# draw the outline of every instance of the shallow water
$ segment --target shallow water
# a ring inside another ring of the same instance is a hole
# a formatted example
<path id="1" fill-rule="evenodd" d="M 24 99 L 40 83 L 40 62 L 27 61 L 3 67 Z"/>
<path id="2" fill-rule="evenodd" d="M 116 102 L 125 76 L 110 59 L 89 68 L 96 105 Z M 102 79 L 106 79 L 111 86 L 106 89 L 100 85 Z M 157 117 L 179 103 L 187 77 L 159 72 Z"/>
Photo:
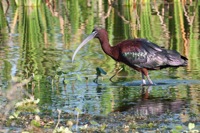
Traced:
<path id="1" fill-rule="evenodd" d="M 193 122 L 199 127 L 200 123 L 200 97 L 200 73 L 199 16 L 199 2 L 194 2 L 188 3 L 178 2 L 136 3 L 131 6 L 129 6 L 124 3 L 116 3 L 110 8 L 106 2 L 104 4 L 100 3 L 97 9 L 93 7 L 97 2 L 96 0 L 91 7 L 87 7 L 85 3 L 71 1 L 64 4 L 57 2 L 55 6 L 47 6 L 43 3 L 40 8 L 32 7 L 20 7 L 10 6 L 6 12 L 6 3 L 0 2 L 3 6 L 1 15 L 2 21 L 0 32 L 0 69 L 1 73 L 0 78 L 0 92 L 2 99 L 9 98 L 7 94 L 13 92 L 13 96 L 12 100 L 20 101 L 24 97 L 16 98 L 14 88 L 16 84 L 28 78 L 34 74 L 34 79 L 28 84 L 23 86 L 27 92 L 35 97 L 40 99 L 39 106 L 42 114 L 50 111 L 51 116 L 57 119 L 57 109 L 61 109 L 64 112 L 76 114 L 75 109 L 79 109 L 81 114 L 85 114 L 105 116 L 111 113 L 119 112 L 123 114 L 128 114 L 152 117 L 153 121 L 157 119 L 155 115 L 159 117 L 158 119 L 174 119 L 177 123 L 182 124 Z M 150 76 L 156 85 L 150 86 L 141 86 L 141 74 L 122 64 L 117 63 L 108 56 L 104 54 L 97 38 L 91 41 L 79 51 L 73 63 L 71 61 L 73 53 L 78 46 L 91 32 L 95 26 L 101 26 L 107 29 L 110 43 L 114 45 L 123 40 L 131 38 L 145 38 L 165 48 L 176 50 L 188 58 L 188 67 L 171 68 L 155 71 L 150 71 Z M 108 73 L 98 78 L 98 84 L 93 82 L 96 77 L 96 70 L 97 66 L 103 69 Z M 124 68 L 113 79 L 113 83 L 109 80 L 119 68 Z M 166 125 L 171 129 L 173 129 L 173 125 Z M 184 119 L 182 114 L 187 115 L 187 119 Z M 1 100 L 2 105 L 6 100 Z"/>

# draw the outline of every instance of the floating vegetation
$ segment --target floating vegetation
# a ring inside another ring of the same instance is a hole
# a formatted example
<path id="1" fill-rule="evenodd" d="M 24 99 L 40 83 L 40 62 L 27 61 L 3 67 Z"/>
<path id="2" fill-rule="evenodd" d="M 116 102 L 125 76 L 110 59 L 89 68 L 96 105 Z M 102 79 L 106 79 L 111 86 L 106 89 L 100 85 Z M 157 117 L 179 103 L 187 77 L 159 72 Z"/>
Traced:
<path id="1" fill-rule="evenodd" d="M 69 129 L 69 128 L 61 126 L 62 127 L 58 127 L 54 129 L 53 133 L 72 133 Z"/>
<path id="2" fill-rule="evenodd" d="M 25 99 L 21 101 L 16 103 L 15 108 L 15 110 L 17 111 L 13 112 L 13 114 L 9 116 L 9 119 L 18 119 L 21 112 L 37 113 L 41 112 L 40 111 L 37 105 L 38 104 L 40 100 L 38 98 L 36 101 L 32 95 L 29 99 Z"/>
<path id="3" fill-rule="evenodd" d="M 20 111 L 33 112 L 37 113 L 40 112 L 39 108 L 37 106 L 38 102 L 39 104 L 40 99 L 36 99 L 36 101 L 32 95 L 29 99 L 25 99 L 17 103 L 16 104 L 15 106 L 16 110 Z"/>

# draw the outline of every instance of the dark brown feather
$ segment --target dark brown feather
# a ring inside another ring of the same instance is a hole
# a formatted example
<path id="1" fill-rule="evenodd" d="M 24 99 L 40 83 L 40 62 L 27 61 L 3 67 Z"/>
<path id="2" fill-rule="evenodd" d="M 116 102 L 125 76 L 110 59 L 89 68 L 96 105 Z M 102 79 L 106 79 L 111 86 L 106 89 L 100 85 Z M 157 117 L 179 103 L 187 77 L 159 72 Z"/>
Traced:
<path id="1" fill-rule="evenodd" d="M 145 68 L 151 70 L 155 69 L 159 69 L 168 67 L 173 66 L 171 67 L 185 66 L 187 63 L 187 58 L 186 58 L 182 56 L 177 52 L 173 50 L 168 50 L 164 49 L 153 43 L 144 39 L 135 39 L 133 40 L 127 40 L 120 43 L 114 47 L 113 48 L 113 54 L 119 54 L 117 60 L 122 62 L 130 66 L 131 67 Z"/>

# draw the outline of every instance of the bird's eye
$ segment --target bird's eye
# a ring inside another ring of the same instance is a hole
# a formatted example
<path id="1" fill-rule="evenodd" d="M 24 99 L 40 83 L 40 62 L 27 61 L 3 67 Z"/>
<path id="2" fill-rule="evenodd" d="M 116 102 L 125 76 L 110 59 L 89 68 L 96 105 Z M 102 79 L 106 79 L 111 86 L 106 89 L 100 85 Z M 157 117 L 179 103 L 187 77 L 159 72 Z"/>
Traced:
<path id="1" fill-rule="evenodd" d="M 95 31 L 95 30 L 91 32 L 93 33 L 97 32 Z"/>
<path id="2" fill-rule="evenodd" d="M 98 33 L 95 29 L 94 31 L 93 29 L 92 34 L 96 34 L 95 35 Z"/>
<path id="3" fill-rule="evenodd" d="M 93 28 L 92 33 L 96 31 L 96 29 L 94 29 Z"/>

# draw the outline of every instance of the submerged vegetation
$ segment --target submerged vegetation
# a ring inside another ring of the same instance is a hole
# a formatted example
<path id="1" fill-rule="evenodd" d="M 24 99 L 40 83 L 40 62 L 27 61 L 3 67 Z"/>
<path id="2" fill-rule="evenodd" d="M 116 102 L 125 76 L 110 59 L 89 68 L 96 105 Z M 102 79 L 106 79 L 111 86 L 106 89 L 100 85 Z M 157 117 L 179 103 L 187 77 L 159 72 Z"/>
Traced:
<path id="1" fill-rule="evenodd" d="M 37 0 L 33 1 L 13 0 L 8 1 L 2 0 L 0 4 L 0 99 L 0 132 L 18 131 L 25 132 L 111 132 L 161 132 L 168 131 L 173 133 L 180 132 L 197 132 L 200 128 L 199 92 L 200 84 L 200 55 L 199 20 L 200 1 L 196 0 L 185 1 L 173 0 L 175 1 L 125 0 L 105 0 L 101 1 L 97 0 L 85 0 L 45 1 Z M 76 61 L 72 64 L 71 57 L 73 52 L 77 46 L 97 25 L 107 29 L 110 43 L 113 45 L 125 39 L 134 38 L 146 38 L 162 47 L 176 50 L 188 58 L 188 64 L 187 68 L 171 69 L 151 73 L 155 81 L 159 83 L 158 86 L 140 86 L 140 75 L 126 66 L 115 62 L 104 54 L 100 46 L 96 40 L 93 41 L 79 53 Z M 103 76 L 102 80 L 98 80 L 99 76 Z"/>
<path id="2" fill-rule="evenodd" d="M 185 132 L 198 133 L 198 131 L 195 127 L 195 123 L 188 123 L 188 127 L 181 124 L 176 123 L 174 119 L 168 119 L 167 114 L 163 114 L 163 116 L 154 116 L 136 115 L 138 114 L 132 115 L 131 111 L 127 111 L 125 114 L 117 112 L 109 114 L 105 118 L 105 116 L 85 114 L 81 113 L 80 109 L 76 108 L 74 113 L 63 113 L 58 108 L 57 113 L 57 119 L 51 118 L 48 112 L 44 115 L 40 115 L 40 112 L 31 113 L 28 108 L 36 107 L 37 108 L 39 100 L 35 100 L 32 98 L 26 99 L 20 102 L 16 103 L 15 110 L 16 110 L 9 118 L 6 122 L 6 126 L 10 126 L 13 125 L 22 127 L 21 132 L 33 132 L 37 131 L 41 132 L 66 133 L 70 133 L 79 131 L 82 132 L 131 132 L 144 131 L 163 132 L 168 130 L 173 133 L 180 132 Z M 163 122 L 166 124 L 175 123 L 175 125 L 170 128 L 163 126 L 158 126 Z M 0 131 L 6 131 L 5 129 Z M 165 119 L 161 117 L 166 117 Z M 81 125 L 78 124 L 81 123 Z M 175 116 L 170 116 L 173 117 Z"/>

